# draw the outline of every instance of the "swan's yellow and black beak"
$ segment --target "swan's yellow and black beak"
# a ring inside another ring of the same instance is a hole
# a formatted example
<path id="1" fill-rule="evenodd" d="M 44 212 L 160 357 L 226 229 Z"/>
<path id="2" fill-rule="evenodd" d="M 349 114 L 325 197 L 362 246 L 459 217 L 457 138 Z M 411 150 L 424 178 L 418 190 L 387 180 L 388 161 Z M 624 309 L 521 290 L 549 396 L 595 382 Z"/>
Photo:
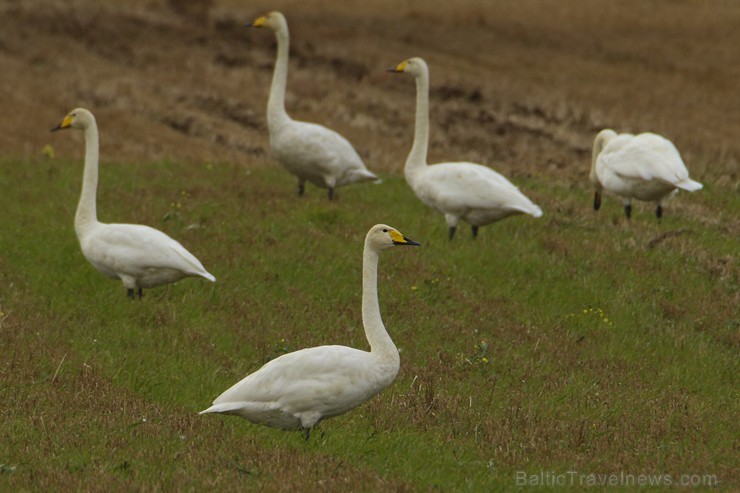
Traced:
<path id="1" fill-rule="evenodd" d="M 388 72 L 399 73 L 404 72 L 407 65 L 408 65 L 408 61 L 404 61 L 388 69 Z"/>
<path id="2" fill-rule="evenodd" d="M 422 246 L 421 244 L 404 236 L 404 235 L 399 232 L 395 230 L 391 230 L 388 235 L 390 235 L 394 245 Z"/>
<path id="3" fill-rule="evenodd" d="M 51 129 L 52 132 L 64 129 L 70 128 L 72 123 L 72 117 L 71 115 L 67 115 L 60 124 L 59 124 Z"/>
<path id="4" fill-rule="evenodd" d="M 257 27 L 255 28 L 263 27 L 267 21 L 267 17 L 265 16 L 260 16 L 252 22 L 248 24 L 248 27 Z"/>

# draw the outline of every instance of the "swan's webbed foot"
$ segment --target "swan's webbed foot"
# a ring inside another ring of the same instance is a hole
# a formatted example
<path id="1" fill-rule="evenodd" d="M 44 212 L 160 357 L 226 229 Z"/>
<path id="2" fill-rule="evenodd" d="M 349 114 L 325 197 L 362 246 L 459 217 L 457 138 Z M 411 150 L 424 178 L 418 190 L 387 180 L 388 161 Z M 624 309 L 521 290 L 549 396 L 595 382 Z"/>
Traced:
<path id="1" fill-rule="evenodd" d="M 659 203 L 656 209 L 656 216 L 659 222 L 661 220 L 663 213 L 662 207 Z"/>
<path id="2" fill-rule="evenodd" d="M 631 218 L 631 214 L 632 208 L 631 204 L 626 204 L 624 207 L 626 218 L 629 219 Z"/>
<path id="3" fill-rule="evenodd" d="M 480 227 L 472 225 L 474 226 L 471 226 L 472 234 L 473 239 L 476 239 L 478 234 L 478 230 L 479 228 Z"/>
<path id="4" fill-rule="evenodd" d="M 449 232 L 448 234 L 450 242 L 452 240 L 453 240 L 456 230 L 456 227 L 454 226 L 450 226 L 449 228 Z"/>

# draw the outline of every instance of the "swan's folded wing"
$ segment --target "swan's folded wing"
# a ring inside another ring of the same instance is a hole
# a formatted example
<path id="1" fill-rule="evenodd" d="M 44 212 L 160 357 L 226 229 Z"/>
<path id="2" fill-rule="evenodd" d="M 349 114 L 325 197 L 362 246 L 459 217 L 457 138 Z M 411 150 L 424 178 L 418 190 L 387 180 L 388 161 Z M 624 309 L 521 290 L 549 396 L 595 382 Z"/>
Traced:
<path id="1" fill-rule="evenodd" d="M 425 175 L 422 186 L 425 193 L 429 193 L 432 198 L 447 207 L 471 209 L 510 208 L 528 212 L 533 203 L 521 193 L 519 189 L 498 172 L 484 166 L 471 163 L 443 163 L 429 166 L 425 171 Z"/>
<path id="2" fill-rule="evenodd" d="M 88 243 L 89 248 L 93 250 L 95 255 L 104 258 L 107 264 L 112 266 L 116 271 L 134 274 L 152 268 L 168 268 L 190 273 L 210 276 L 199 260 L 190 253 L 178 242 L 159 230 L 144 225 L 122 224 L 104 224 L 98 229 Z"/>
<path id="3" fill-rule="evenodd" d="M 339 396 L 347 394 L 361 393 L 362 382 L 368 374 L 368 361 L 369 353 L 344 346 L 322 346 L 298 351 L 281 356 L 269 362 L 228 389 L 214 400 L 214 404 L 233 402 L 279 402 L 296 410 L 307 409 L 316 409 L 323 403 L 331 402 Z"/>
<path id="4" fill-rule="evenodd" d="M 320 170 L 322 174 L 328 174 L 335 175 L 347 168 L 365 168 L 363 161 L 348 140 L 339 134 L 321 125 L 303 122 L 293 122 L 283 130 L 284 134 L 278 138 L 279 145 L 276 151 L 280 159 L 287 160 Z"/>
<path id="5" fill-rule="evenodd" d="M 612 150 L 608 148 L 598 159 L 603 159 L 604 164 L 620 177 L 630 180 L 639 179 L 646 181 L 656 180 L 669 184 L 676 184 L 688 178 L 688 171 L 680 156 L 679 152 L 671 142 L 660 136 L 653 134 L 639 134 L 624 145 Z"/>

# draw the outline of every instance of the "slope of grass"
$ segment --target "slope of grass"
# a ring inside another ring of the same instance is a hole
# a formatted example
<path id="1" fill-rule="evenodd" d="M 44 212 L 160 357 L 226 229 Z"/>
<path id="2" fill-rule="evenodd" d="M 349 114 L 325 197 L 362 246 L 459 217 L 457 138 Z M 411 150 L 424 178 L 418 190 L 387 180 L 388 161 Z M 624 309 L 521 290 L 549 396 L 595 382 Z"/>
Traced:
<path id="1" fill-rule="evenodd" d="M 293 179 L 275 167 L 204 164 L 199 167 L 170 162 L 129 165 L 102 163 L 98 210 L 103 222 L 145 222 L 181 240 L 219 280 L 216 284 L 194 279 L 146 292 L 142 302 L 129 302 L 120 283 L 104 279 L 81 257 L 72 226 L 81 173 L 80 164 L 53 160 L 23 161 L 0 159 L 3 180 L 0 207 L 0 490 L 197 490 L 253 487 L 258 490 L 491 491 L 512 489 L 518 471 L 599 473 L 715 475 L 728 490 L 737 485 L 738 344 L 737 221 L 740 197 L 717 188 L 682 195 L 668 205 L 663 223 L 657 224 L 649 207 L 636 207 L 631 225 L 624 222 L 618 200 L 609 197 L 600 213 L 591 211 L 588 188 L 546 178 L 517 182 L 544 207 L 543 219 L 517 217 L 483 229 L 477 242 L 461 227 L 455 242 L 448 242 L 443 218 L 418 202 L 399 176 L 386 176 L 383 184 L 340 189 L 338 202 L 327 203 L 324 192 L 311 187 L 304 198 L 295 197 Z M 401 351 L 402 370 L 395 384 L 363 407 L 323 423 L 307 444 L 299 435 L 260 427 L 233 417 L 196 415 L 223 390 L 274 356 L 304 347 L 336 343 L 366 348 L 360 317 L 361 250 L 365 232 L 378 221 L 388 223 L 424 245 L 419 249 L 395 249 L 381 257 L 379 289 L 384 320 Z"/>

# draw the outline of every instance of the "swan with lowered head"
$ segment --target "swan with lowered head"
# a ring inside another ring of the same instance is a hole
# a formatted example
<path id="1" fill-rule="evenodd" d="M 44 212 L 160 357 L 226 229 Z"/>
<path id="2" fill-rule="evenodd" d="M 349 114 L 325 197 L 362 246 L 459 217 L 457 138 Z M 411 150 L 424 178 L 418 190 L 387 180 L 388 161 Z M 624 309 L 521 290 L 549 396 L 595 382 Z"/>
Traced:
<path id="1" fill-rule="evenodd" d="M 77 108 L 69 113 L 52 131 L 72 128 L 84 131 L 86 152 L 82 188 L 75 218 L 75 230 L 84 256 L 98 271 L 109 277 L 121 279 L 127 291 L 127 295 L 133 299 L 135 291 L 141 299 L 142 289 L 175 282 L 187 276 L 196 276 L 215 281 L 215 277 L 206 271 L 200 261 L 189 252 L 179 243 L 162 232 L 147 226 L 130 224 L 107 224 L 97 221 L 96 196 L 98 181 L 99 140 L 96 120 L 92 113 L 82 108 Z"/>
<path id="2" fill-rule="evenodd" d="M 370 228 L 365 240 L 363 258 L 362 320 L 370 348 L 370 352 L 338 345 L 313 347 L 285 354 L 269 362 L 224 392 L 213 401 L 213 405 L 199 414 L 217 413 L 238 415 L 254 423 L 287 430 L 304 430 L 308 439 L 310 431 L 320 420 L 342 414 L 364 403 L 390 385 L 400 369 L 399 354 L 381 319 L 377 288 L 377 265 L 380 252 L 396 245 L 420 245 L 389 226 L 380 224 Z"/>
<path id="3" fill-rule="evenodd" d="M 293 120 L 286 112 L 285 103 L 289 48 L 289 33 L 286 19 L 281 12 L 273 12 L 258 18 L 250 24 L 251 27 L 266 28 L 274 32 L 277 40 L 277 55 L 267 107 L 267 116 L 270 146 L 273 154 L 279 163 L 289 172 L 297 177 L 299 196 L 304 194 L 306 180 L 319 187 L 328 189 L 328 199 L 333 199 L 335 188 L 363 181 L 377 181 L 378 177 L 367 169 L 361 158 L 347 139 L 335 132 L 321 125 Z"/>
<path id="4" fill-rule="evenodd" d="M 604 129 L 598 133 L 594 141 L 592 152 L 592 164 L 589 178 L 595 187 L 594 198 L 594 209 L 599 210 L 601 203 L 601 194 L 604 189 L 622 197 L 627 220 L 631 217 L 631 199 L 656 202 L 656 216 L 660 219 L 663 213 L 662 202 L 666 197 L 674 195 L 680 189 L 692 192 L 703 188 L 702 184 L 689 178 L 689 173 L 675 145 L 667 139 L 654 133 L 643 133 L 636 135 L 627 133 L 617 134 L 613 129 Z"/>
<path id="5" fill-rule="evenodd" d="M 417 93 L 415 133 L 412 148 L 406 161 L 404 172 L 406 180 L 419 199 L 428 206 L 444 214 L 449 230 L 449 239 L 453 239 L 459 221 L 463 220 L 471 224 L 473 237 L 477 236 L 478 228 L 516 214 L 528 214 L 534 217 L 542 217 L 542 210 L 530 200 L 502 175 L 485 166 L 466 162 L 444 163 L 428 166 L 427 159 L 429 132 L 429 72 L 427 64 L 423 59 L 416 57 L 402 62 L 388 70 L 396 73 L 405 72 L 415 77 Z"/>

